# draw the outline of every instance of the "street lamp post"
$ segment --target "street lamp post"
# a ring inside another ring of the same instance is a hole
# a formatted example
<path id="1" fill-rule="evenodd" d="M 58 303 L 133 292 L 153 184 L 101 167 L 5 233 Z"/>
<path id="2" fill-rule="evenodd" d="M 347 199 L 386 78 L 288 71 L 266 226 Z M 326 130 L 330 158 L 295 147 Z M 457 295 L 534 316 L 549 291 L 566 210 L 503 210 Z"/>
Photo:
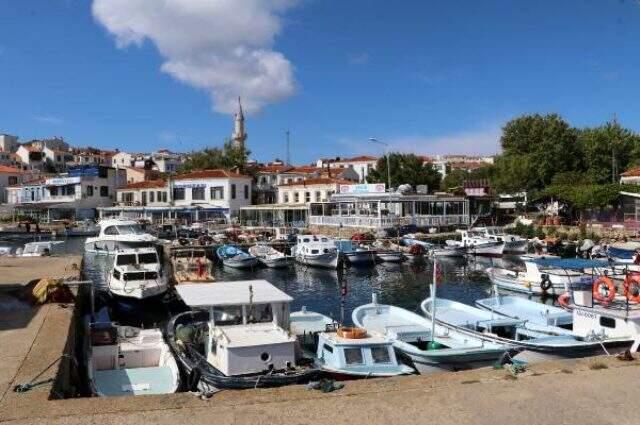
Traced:
<path id="1" fill-rule="evenodd" d="M 384 146 L 384 150 L 383 151 L 386 157 L 387 165 L 387 177 L 388 191 L 391 191 L 391 186 L 390 167 L 390 163 L 388 149 L 388 143 L 379 140 L 375 138 L 368 138 L 371 142 L 380 144 Z"/>

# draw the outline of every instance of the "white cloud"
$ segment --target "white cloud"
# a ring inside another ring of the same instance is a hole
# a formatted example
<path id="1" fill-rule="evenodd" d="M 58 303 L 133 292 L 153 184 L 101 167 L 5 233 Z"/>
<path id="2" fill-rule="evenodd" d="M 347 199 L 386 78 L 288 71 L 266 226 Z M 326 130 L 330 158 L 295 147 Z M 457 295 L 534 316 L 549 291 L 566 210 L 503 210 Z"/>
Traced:
<path id="1" fill-rule="evenodd" d="M 350 54 L 348 57 L 349 63 L 353 65 L 361 65 L 366 64 L 368 63 L 370 58 L 369 54 L 365 52 L 360 52 L 362 53 Z"/>
<path id="2" fill-rule="evenodd" d="M 94 0 L 92 7 L 94 18 L 114 35 L 119 48 L 142 45 L 145 40 L 150 40 L 157 48 L 164 59 L 161 70 L 182 82 L 207 91 L 211 95 L 214 111 L 229 113 L 235 112 L 238 96 L 243 97 L 243 105 L 247 112 L 255 112 L 266 105 L 287 98 L 296 92 L 293 66 L 282 53 L 272 50 L 275 37 L 280 33 L 282 26 L 282 14 L 296 4 L 297 0 Z"/>
<path id="3" fill-rule="evenodd" d="M 490 126 L 482 128 L 437 136 L 427 136 L 415 135 L 391 137 L 379 139 L 389 144 L 388 149 L 393 152 L 414 153 L 420 155 L 466 154 L 472 155 L 495 154 L 499 152 L 499 141 L 501 134 L 500 126 Z M 349 138 L 338 140 L 344 145 L 351 149 L 353 153 L 360 153 L 381 154 L 382 146 L 368 142 L 368 138 L 357 140 Z"/>
<path id="4" fill-rule="evenodd" d="M 39 122 L 47 124 L 58 125 L 62 124 L 63 120 L 60 118 L 53 116 L 46 115 L 42 115 L 40 116 L 35 116 L 34 119 Z"/>

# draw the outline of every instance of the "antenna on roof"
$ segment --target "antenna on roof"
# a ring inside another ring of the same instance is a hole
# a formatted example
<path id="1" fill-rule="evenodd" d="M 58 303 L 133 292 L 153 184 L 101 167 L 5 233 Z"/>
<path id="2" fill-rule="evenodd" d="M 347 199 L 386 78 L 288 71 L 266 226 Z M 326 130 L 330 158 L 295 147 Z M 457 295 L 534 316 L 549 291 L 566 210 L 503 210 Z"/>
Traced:
<path id="1" fill-rule="evenodd" d="M 291 164 L 290 159 L 290 134 L 289 130 L 286 130 L 286 164 L 284 165 L 289 165 Z"/>

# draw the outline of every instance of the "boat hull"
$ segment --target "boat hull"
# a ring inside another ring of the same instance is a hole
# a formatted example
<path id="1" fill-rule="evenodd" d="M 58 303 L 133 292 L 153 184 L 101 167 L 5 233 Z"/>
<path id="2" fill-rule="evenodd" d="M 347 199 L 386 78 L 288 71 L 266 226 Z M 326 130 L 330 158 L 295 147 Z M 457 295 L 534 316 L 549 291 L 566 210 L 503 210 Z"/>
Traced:
<path id="1" fill-rule="evenodd" d="M 527 240 L 521 239 L 523 240 L 506 241 L 503 252 L 505 254 L 510 254 L 519 255 L 527 253 L 528 244 Z"/>
<path id="2" fill-rule="evenodd" d="M 325 253 L 327 254 L 312 255 L 308 255 L 300 254 L 296 256 L 296 261 L 301 264 L 314 267 L 337 269 L 338 267 L 338 257 L 337 253 Z"/>
<path id="3" fill-rule="evenodd" d="M 505 244 L 496 242 L 497 243 L 486 243 L 470 245 L 466 245 L 466 252 L 471 255 L 482 256 L 495 257 L 499 257 L 503 255 L 504 251 Z"/>
<path id="4" fill-rule="evenodd" d="M 292 257 L 277 257 L 279 258 L 266 259 L 262 258 L 258 258 L 260 263 L 269 268 L 286 268 L 292 264 Z"/>
<path id="5" fill-rule="evenodd" d="M 400 263 L 406 260 L 406 258 L 402 252 L 379 252 L 375 255 L 379 260 L 383 262 L 396 263 Z"/>
<path id="6" fill-rule="evenodd" d="M 375 263 L 375 251 L 355 251 L 357 252 L 342 253 L 348 262 L 350 264 L 356 266 L 369 266 Z"/>
<path id="7" fill-rule="evenodd" d="M 558 296 L 566 291 L 564 282 L 554 282 L 555 279 L 551 278 L 551 288 L 547 290 L 543 290 L 541 287 L 541 282 L 534 282 L 500 273 L 492 269 L 488 269 L 487 272 L 492 283 L 494 285 L 500 289 L 531 295 L 549 295 Z"/>
<path id="8" fill-rule="evenodd" d="M 225 267 L 229 267 L 237 269 L 248 269 L 256 267 L 259 263 L 258 259 L 254 257 L 244 258 L 240 259 L 232 258 L 224 259 L 222 260 Z"/>
<path id="9" fill-rule="evenodd" d="M 94 241 L 88 240 L 85 244 L 85 251 L 92 253 L 112 255 L 121 250 L 141 248 L 146 247 L 152 247 L 156 245 L 155 242 L 143 241 L 129 241 L 107 240 L 98 240 Z"/>

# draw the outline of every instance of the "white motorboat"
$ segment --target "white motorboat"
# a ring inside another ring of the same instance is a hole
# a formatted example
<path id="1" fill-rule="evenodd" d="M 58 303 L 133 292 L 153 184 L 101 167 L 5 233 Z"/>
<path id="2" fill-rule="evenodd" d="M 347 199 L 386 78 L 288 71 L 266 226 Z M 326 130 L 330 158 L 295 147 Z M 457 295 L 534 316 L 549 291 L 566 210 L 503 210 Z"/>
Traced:
<path id="1" fill-rule="evenodd" d="M 519 236 L 505 233 L 503 229 L 499 227 L 477 227 L 472 229 L 473 231 L 483 235 L 486 238 L 498 242 L 504 242 L 504 247 L 503 254 L 513 254 L 517 255 L 526 253 L 529 245 L 528 240 Z"/>
<path id="2" fill-rule="evenodd" d="M 288 256 L 281 252 L 266 244 L 258 244 L 249 248 L 249 253 L 258 259 L 258 261 L 267 267 L 272 268 L 282 268 L 287 267 L 292 264 L 293 258 L 292 256 Z"/>
<path id="3" fill-rule="evenodd" d="M 507 296 L 499 295 L 483 299 L 476 300 L 475 304 L 480 308 L 511 318 L 524 320 L 531 326 L 539 325 L 543 329 L 548 326 L 557 327 L 564 327 L 571 330 L 573 319 L 572 313 L 562 308 L 530 300 L 520 296 Z"/>
<path id="4" fill-rule="evenodd" d="M 96 314 L 88 325 L 87 333 L 89 340 L 86 352 L 88 381 L 93 394 L 99 396 L 141 395 L 174 393 L 178 390 L 180 383 L 180 374 L 178 366 L 169 346 L 165 343 L 160 329 L 142 329 L 117 325 L 111 322 L 105 307 Z"/>
<path id="5" fill-rule="evenodd" d="M 402 251 L 384 250 L 377 250 L 376 253 L 376 258 L 382 262 L 395 263 L 400 263 L 406 260 L 406 258 Z"/>
<path id="6" fill-rule="evenodd" d="M 422 374 L 439 371 L 452 370 L 461 370 L 493 364 L 501 358 L 508 351 L 503 344 L 495 343 L 487 343 L 477 338 L 470 338 L 457 332 L 452 332 L 439 325 L 434 325 L 430 320 L 404 309 L 389 305 L 378 304 L 374 296 L 373 302 L 356 308 L 352 314 L 352 320 L 355 326 L 384 335 L 392 340 L 396 350 L 409 357 L 418 371 Z"/>
<path id="7" fill-rule="evenodd" d="M 296 244 L 292 249 L 296 262 L 309 266 L 329 268 L 334 269 L 338 269 L 339 258 L 338 251 L 336 247 L 334 239 L 321 235 L 298 235 Z"/>
<path id="8" fill-rule="evenodd" d="M 255 267 L 259 264 L 259 260 L 254 256 L 245 252 L 239 248 L 232 245 L 221 245 L 216 251 L 216 255 L 223 264 L 225 266 L 238 269 L 251 269 Z"/>
<path id="9" fill-rule="evenodd" d="M 314 359 L 317 368 L 337 378 L 380 377 L 394 376 L 413 373 L 415 369 L 401 363 L 397 357 L 391 340 L 383 335 L 361 329 L 339 327 L 328 317 L 318 313 L 307 311 L 304 307 L 301 311 L 290 313 L 290 329 L 298 338 L 303 349 L 307 351 Z"/>
<path id="10" fill-rule="evenodd" d="M 498 257 L 503 255 L 505 245 L 504 241 L 500 241 L 485 237 L 483 233 L 469 230 L 460 230 L 456 231 L 461 235 L 461 241 L 447 240 L 446 242 L 448 246 L 461 247 L 465 249 L 468 254 L 483 256 L 493 256 Z"/>
<path id="11" fill-rule="evenodd" d="M 595 268 L 606 267 L 607 262 L 602 260 L 560 259 L 543 258 L 535 260 L 525 260 L 525 271 L 516 271 L 503 268 L 490 267 L 485 270 L 492 283 L 498 288 L 522 293 L 540 295 L 544 294 L 557 296 L 567 291 L 569 285 L 585 280 L 592 283 L 594 275 L 582 272 L 584 268 L 590 267 Z"/>
<path id="12" fill-rule="evenodd" d="M 143 299 L 162 294 L 168 289 L 168 280 L 164 272 L 156 249 L 151 247 L 146 248 L 128 249 L 116 251 L 113 268 L 108 278 L 108 288 L 111 293 L 117 296 L 139 299 Z"/>
<path id="13" fill-rule="evenodd" d="M 153 246 L 157 243 L 158 239 L 154 236 L 145 232 L 139 224 L 132 220 L 106 219 L 108 220 L 101 220 L 98 224 L 100 228 L 99 234 L 95 237 L 87 238 L 85 242 L 85 251 L 95 253 L 114 254 L 117 250 L 145 247 Z"/>
<path id="14" fill-rule="evenodd" d="M 30 242 L 26 244 L 20 253 L 16 253 L 16 256 L 27 257 L 35 257 L 64 254 L 65 248 L 64 241 L 37 241 L 35 242 Z"/>

